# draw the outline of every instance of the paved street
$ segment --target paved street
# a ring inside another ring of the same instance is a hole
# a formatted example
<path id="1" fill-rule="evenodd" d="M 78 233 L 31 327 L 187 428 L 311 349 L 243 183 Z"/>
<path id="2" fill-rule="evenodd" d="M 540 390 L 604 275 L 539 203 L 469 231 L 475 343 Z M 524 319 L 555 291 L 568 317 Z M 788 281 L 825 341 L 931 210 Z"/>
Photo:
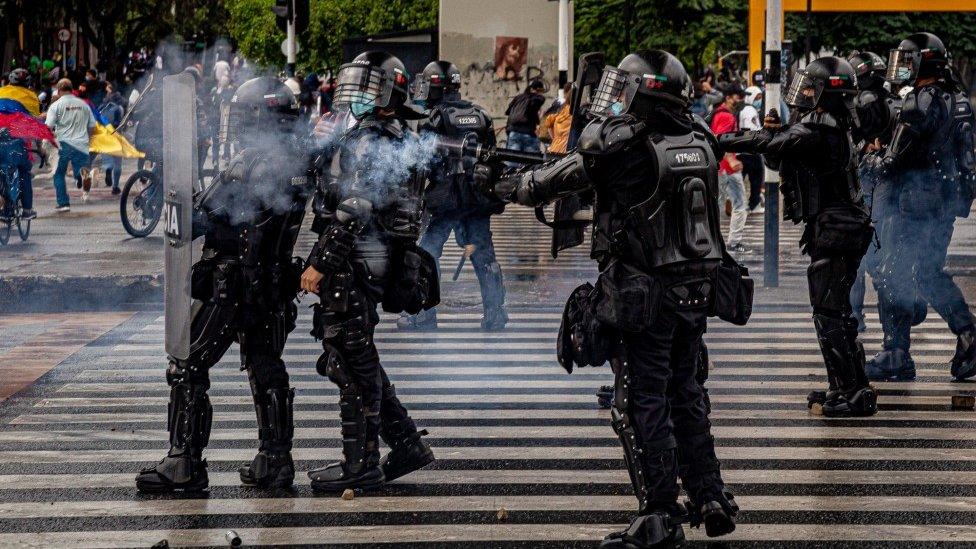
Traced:
<path id="1" fill-rule="evenodd" d="M 313 370 L 319 347 L 308 334 L 311 316 L 305 307 L 285 353 L 296 390 L 296 459 L 300 474 L 295 491 L 273 494 L 240 487 L 236 469 L 253 456 L 256 435 L 249 391 L 234 350 L 212 371 L 215 422 L 208 457 L 212 489 L 200 498 L 139 496 L 131 482 L 137 469 L 158 459 L 166 449 L 165 419 L 168 390 L 163 377 L 162 315 L 155 305 L 109 321 L 100 312 L 80 316 L 104 324 L 108 332 L 88 331 L 86 345 L 66 349 L 65 358 L 37 382 L 0 404 L 0 546 L 148 546 L 167 538 L 171 545 L 226 546 L 225 531 L 233 528 L 248 546 L 395 542 L 417 546 L 588 547 L 625 521 L 635 505 L 607 412 L 597 408 L 594 389 L 610 380 L 609 368 L 585 369 L 567 376 L 554 361 L 554 343 L 562 300 L 570 288 L 595 272 L 582 247 L 552 262 L 543 233 L 527 211 L 513 207 L 495 226 L 501 262 L 509 279 L 513 321 L 504 333 L 481 333 L 470 269 L 458 283 L 444 282 L 449 309 L 442 309 L 440 332 L 399 333 L 387 314 L 376 337 L 386 367 L 419 424 L 427 429 L 439 460 L 431 468 L 397 480 L 378 493 L 349 500 L 313 495 L 303 472 L 339 457 L 340 443 L 335 388 Z M 946 365 L 955 341 L 934 314 L 917 330 L 913 351 L 920 370 L 916 383 L 881 383 L 881 412 L 874 418 L 832 421 L 807 414 L 805 393 L 826 383 L 799 273 L 803 264 L 784 265 L 784 289 L 759 291 L 757 311 L 745 329 L 714 321 L 706 335 L 714 365 L 708 385 L 715 410 L 712 417 L 725 476 L 743 509 L 737 531 L 729 538 L 731 546 L 832 546 L 972 547 L 976 542 L 976 448 L 972 435 L 976 413 L 948 411 L 951 395 L 971 386 L 950 383 Z M 18 339 L 0 350 L 0 368 L 6 371 L 43 330 L 20 329 Z M 871 353 L 881 344 L 876 314 L 863 340 Z M 443 260 L 445 273 L 452 272 L 460 253 L 451 245 Z M 762 237 L 756 226 L 750 228 L 750 247 Z M 697 545 L 703 533 L 690 531 Z"/>

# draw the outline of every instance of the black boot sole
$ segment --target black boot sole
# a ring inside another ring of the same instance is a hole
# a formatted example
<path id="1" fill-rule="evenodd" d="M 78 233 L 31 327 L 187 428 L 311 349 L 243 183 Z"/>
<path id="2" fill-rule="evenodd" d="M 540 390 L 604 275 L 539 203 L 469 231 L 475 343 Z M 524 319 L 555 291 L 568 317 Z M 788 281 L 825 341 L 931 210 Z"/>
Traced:
<path id="1" fill-rule="evenodd" d="M 328 482 L 312 480 L 311 485 L 312 490 L 316 492 L 332 494 L 340 494 L 347 489 L 366 491 L 370 491 L 379 489 L 383 487 L 386 481 L 385 477 L 381 469 L 377 468 L 375 471 L 365 476 L 352 479 L 333 481 Z"/>
<path id="2" fill-rule="evenodd" d="M 151 494 L 163 494 L 177 492 L 183 492 L 188 493 L 205 491 L 209 485 L 208 480 L 199 481 L 194 483 L 190 483 L 183 485 L 177 485 L 169 483 L 141 482 L 137 480 L 136 483 L 137 490 L 142 493 Z"/>

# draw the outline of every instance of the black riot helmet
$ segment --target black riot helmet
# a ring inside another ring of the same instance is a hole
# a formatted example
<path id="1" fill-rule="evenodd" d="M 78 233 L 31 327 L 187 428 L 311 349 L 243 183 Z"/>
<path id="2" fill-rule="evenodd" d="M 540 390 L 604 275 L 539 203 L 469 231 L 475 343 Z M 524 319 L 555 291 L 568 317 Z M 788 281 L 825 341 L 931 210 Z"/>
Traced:
<path id="1" fill-rule="evenodd" d="M 407 100 L 409 76 L 403 63 L 396 57 L 386 52 L 378 51 L 369 51 L 356 56 L 352 62 L 343 65 L 339 68 L 337 85 L 334 97 L 334 105 L 339 109 L 348 108 L 357 120 L 380 109 L 400 110 Z"/>
<path id="2" fill-rule="evenodd" d="M 826 56 L 815 60 L 802 69 L 795 71 L 790 81 L 785 97 L 786 103 L 802 112 L 811 111 L 818 107 L 822 108 L 832 114 L 847 117 L 851 116 L 852 101 L 857 92 L 857 77 L 854 69 L 847 60 L 834 56 Z"/>
<path id="3" fill-rule="evenodd" d="M 10 72 L 8 76 L 8 82 L 12 85 L 25 87 L 29 85 L 30 81 L 30 74 L 25 68 L 16 68 Z"/>
<path id="4" fill-rule="evenodd" d="M 299 104 L 296 96 L 282 81 L 269 76 L 252 78 L 245 82 L 237 89 L 232 98 L 228 109 L 226 127 L 228 141 L 238 141 L 242 148 L 287 142 L 294 136 L 299 116 Z"/>
<path id="5" fill-rule="evenodd" d="M 877 54 L 869 51 L 861 52 L 855 50 L 847 58 L 848 62 L 852 65 L 856 73 L 859 89 L 864 90 L 880 87 L 884 82 L 886 77 L 887 67 L 885 60 Z"/>
<path id="6" fill-rule="evenodd" d="M 931 77 L 941 77 L 945 75 L 949 62 L 949 55 L 941 39 L 931 33 L 924 32 L 913 34 L 901 41 L 898 47 L 890 51 L 888 62 L 887 80 L 896 86 L 914 85 L 917 79 Z"/>
<path id="7" fill-rule="evenodd" d="M 689 105 L 692 91 L 691 81 L 684 67 L 678 59 L 670 53 L 659 50 L 645 50 L 627 55 L 617 66 L 605 68 L 590 108 L 590 112 L 599 116 L 610 116 L 624 114 L 631 114 L 639 118 L 647 117 L 658 105 L 682 110 Z"/>
<path id="8" fill-rule="evenodd" d="M 417 76 L 412 92 L 414 102 L 427 107 L 431 107 L 443 100 L 454 100 L 459 97 L 461 81 L 461 73 L 454 64 L 447 61 L 438 60 L 428 64 L 421 74 Z"/>

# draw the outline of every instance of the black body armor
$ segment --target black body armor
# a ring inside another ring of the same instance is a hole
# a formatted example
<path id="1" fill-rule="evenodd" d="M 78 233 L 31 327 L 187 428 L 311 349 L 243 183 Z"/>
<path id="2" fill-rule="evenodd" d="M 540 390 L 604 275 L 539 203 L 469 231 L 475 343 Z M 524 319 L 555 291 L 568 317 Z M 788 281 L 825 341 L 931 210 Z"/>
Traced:
<path id="1" fill-rule="evenodd" d="M 887 145 L 892 138 L 898 113 L 901 107 L 901 99 L 896 95 L 889 92 L 882 86 L 861 91 L 854 100 L 854 105 L 860 124 L 854 132 L 854 139 L 858 142 L 869 143 L 878 138 L 882 145 Z"/>
<path id="2" fill-rule="evenodd" d="M 321 235 L 336 218 L 337 209 L 350 197 L 368 201 L 369 208 L 357 208 L 353 204 L 351 209 L 363 211 L 350 213 L 354 217 L 360 217 L 362 236 L 373 232 L 392 237 L 415 241 L 420 231 L 424 185 L 426 181 L 425 169 L 419 161 L 424 155 L 415 135 L 402 120 L 395 118 L 380 118 L 370 114 L 340 138 L 325 161 L 327 165 L 320 175 L 313 207 L 316 218 L 311 229 Z M 407 163 L 412 157 L 419 162 Z"/>
<path id="3" fill-rule="evenodd" d="M 503 210 L 504 205 L 498 201 L 490 200 L 472 186 L 473 165 L 467 164 L 462 157 L 445 157 L 431 167 L 431 185 L 425 196 L 426 210 L 433 215 L 449 214 L 455 217 L 463 217 L 468 214 L 479 213 L 496 214 Z M 467 101 L 457 100 L 448 100 L 439 103 L 430 110 L 429 117 L 419 128 L 421 135 L 427 132 L 451 139 L 460 140 L 471 134 L 475 135 L 479 144 L 491 147 L 497 144 L 491 118 L 484 109 Z"/>

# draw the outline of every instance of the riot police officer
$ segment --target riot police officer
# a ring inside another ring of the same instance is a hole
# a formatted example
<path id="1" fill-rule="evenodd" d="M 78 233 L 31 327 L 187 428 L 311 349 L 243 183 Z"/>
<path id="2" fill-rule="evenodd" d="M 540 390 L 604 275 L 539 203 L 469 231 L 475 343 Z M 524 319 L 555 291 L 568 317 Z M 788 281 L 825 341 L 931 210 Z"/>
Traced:
<path id="1" fill-rule="evenodd" d="M 303 289 L 320 294 L 321 302 L 315 306 L 313 336 L 323 341 L 324 352 L 317 363 L 317 370 L 339 386 L 344 460 L 309 472 L 314 491 L 341 492 L 347 488 L 372 489 L 431 463 L 435 457 L 401 403 L 384 370 L 373 339 L 379 303 L 386 311 L 416 313 L 437 304 L 439 298 L 436 264 L 432 257 L 416 245 L 420 227 L 422 195 L 428 158 L 405 120 L 424 118 L 407 104 L 408 73 L 400 60 L 386 52 L 374 51 L 361 54 L 340 68 L 335 96 L 335 110 L 349 113 L 358 121 L 333 142 L 331 155 L 319 178 L 314 204 L 315 219 L 311 229 L 319 235 L 301 282 Z M 381 436 L 391 449 L 381 464 L 378 440 Z"/>
<path id="2" fill-rule="evenodd" d="M 598 261 L 601 272 L 595 290 L 581 285 L 569 300 L 562 330 L 570 349 L 563 352 L 576 354 L 581 348 L 607 348 L 606 355 L 586 362 L 600 365 L 608 358 L 616 378 L 611 423 L 619 437 L 640 509 L 629 529 L 607 536 L 602 547 L 672 547 L 685 538 L 680 523 L 690 515 L 692 525 L 704 524 L 709 537 L 732 532 L 737 507 L 722 481 L 701 386 L 696 380 L 696 365 L 707 316 L 714 313 L 727 318 L 741 312 L 741 294 L 718 296 L 717 287 L 744 287 L 739 273 L 724 248 L 717 212 L 717 160 L 706 135 L 690 116 L 691 82 L 682 64 L 670 53 L 654 50 L 627 55 L 617 67 L 606 67 L 589 111 L 596 117 L 581 132 L 577 150 L 558 160 L 501 177 L 493 188 L 502 199 L 536 207 L 562 197 L 595 190 L 592 256 Z M 599 328 L 578 330 L 593 323 L 572 321 L 573 311 L 593 310 Z M 677 504 L 679 475 L 690 498 L 687 512 Z M 479 177 L 491 178 L 489 167 L 477 166 Z M 595 305 L 579 307 L 573 303 L 577 296 Z"/>
<path id="3" fill-rule="evenodd" d="M 815 327 L 826 366 L 829 388 L 826 392 L 816 391 L 809 396 L 809 406 L 820 404 L 825 416 L 868 416 L 876 413 L 876 394 L 865 376 L 863 347 L 857 339 L 857 321 L 853 318 L 849 295 L 859 265 L 873 234 L 869 214 L 864 204 L 857 173 L 857 157 L 850 132 L 857 126 L 854 106 L 857 78 L 853 68 L 846 60 L 831 56 L 819 58 L 794 74 L 785 97 L 786 103 L 795 110 L 795 123 L 780 127 L 768 121 L 764 129 L 720 136 L 720 144 L 726 151 L 764 153 L 767 162 L 777 167 L 782 175 L 786 218 L 806 225 L 799 244 L 811 260 L 807 275 Z"/>
<path id="4" fill-rule="evenodd" d="M 880 235 L 881 225 L 884 199 L 874 200 L 875 177 L 865 169 L 864 158 L 868 155 L 879 155 L 884 153 L 893 133 L 895 119 L 900 105 L 900 97 L 890 92 L 885 83 L 886 65 L 885 60 L 875 53 L 854 51 L 847 59 L 854 69 L 857 76 L 858 94 L 853 101 L 860 125 L 851 131 L 858 151 L 859 173 L 865 203 L 871 213 L 872 221 Z M 879 245 L 871 244 L 868 249 L 859 267 L 850 296 L 854 316 L 858 323 L 858 331 L 863 332 L 866 328 L 863 307 L 865 292 L 865 273 L 869 273 L 876 284 L 878 278 L 877 269 L 879 257 Z M 879 302 L 879 309 L 884 307 Z"/>
<path id="5" fill-rule="evenodd" d="M 194 235 L 204 235 L 202 259 L 192 266 L 192 306 L 190 358 L 186 361 L 171 358 L 166 376 L 171 389 L 168 421 L 171 449 L 158 465 L 143 470 L 135 479 L 138 489 L 149 493 L 204 489 L 208 484 L 206 461 L 201 457 L 211 432 L 212 408 L 207 392 L 210 386 L 209 369 L 220 360 L 232 343 L 239 343 L 242 367 L 247 372 L 257 417 L 260 448 L 252 463 L 239 469 L 243 484 L 271 488 L 291 487 L 295 471 L 291 454 L 293 431 L 293 390 L 281 356 L 287 335 L 294 329 L 297 312 L 295 301 L 302 260 L 291 257 L 310 193 L 298 117 L 298 103 L 293 93 L 279 81 L 266 77 L 252 79 L 241 85 L 232 99 L 227 128 L 243 148 L 207 189 L 194 198 Z"/>
<path id="6" fill-rule="evenodd" d="M 909 355 L 910 331 L 913 322 L 915 289 L 947 323 L 957 338 L 956 352 L 951 361 L 951 375 L 958 380 L 976 376 L 976 328 L 973 316 L 959 288 L 944 268 L 948 245 L 952 236 L 955 217 L 968 217 L 973 198 L 974 164 L 973 141 L 974 117 L 965 89 L 952 72 L 948 52 L 940 39 L 931 33 L 917 33 L 906 38 L 889 54 L 888 79 L 894 86 L 914 86 L 904 99 L 891 143 L 884 155 L 875 164 L 886 196 L 885 215 L 878 289 L 884 306 L 880 312 L 884 333 L 883 350 L 871 362 L 871 375 L 884 379 L 910 380 L 915 378 L 914 364 Z"/>
<path id="7" fill-rule="evenodd" d="M 490 224 L 490 216 L 503 212 L 504 204 L 480 192 L 474 187 L 471 168 L 459 158 L 446 157 L 431 167 L 430 185 L 425 194 L 425 210 L 429 217 L 425 231 L 419 245 L 439 261 L 446 242 L 453 230 L 457 243 L 465 249 L 464 256 L 470 258 L 476 273 L 483 302 L 482 328 L 488 330 L 500 330 L 505 327 L 508 317 L 504 308 L 505 291 L 501 269 L 496 259 Z M 422 74 L 418 75 L 414 90 L 414 102 L 429 109 L 428 116 L 419 129 L 421 135 L 428 134 L 459 140 L 474 136 L 481 145 L 494 146 L 496 141 L 491 118 L 484 109 L 460 98 L 461 75 L 456 66 L 448 61 L 434 61 L 427 65 Z M 402 317 L 398 323 L 399 329 L 429 329 L 437 327 L 436 308 L 415 315 Z"/>

